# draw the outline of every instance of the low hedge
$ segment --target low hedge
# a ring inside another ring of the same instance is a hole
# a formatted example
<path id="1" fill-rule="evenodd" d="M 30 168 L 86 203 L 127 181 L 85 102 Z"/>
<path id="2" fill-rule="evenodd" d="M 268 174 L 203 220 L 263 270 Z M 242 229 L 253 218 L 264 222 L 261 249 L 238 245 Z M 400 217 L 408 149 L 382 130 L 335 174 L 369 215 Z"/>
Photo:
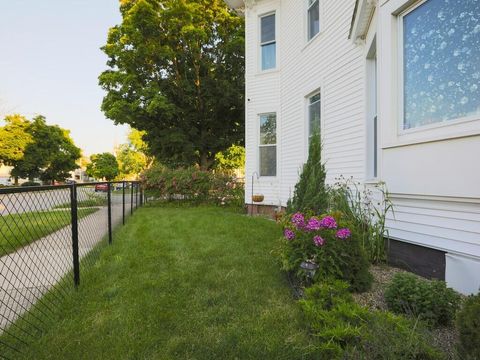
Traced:
<path id="1" fill-rule="evenodd" d="M 472 360 L 480 359 L 480 294 L 469 296 L 465 301 L 461 310 L 457 315 L 456 324 L 459 335 L 459 342 L 457 347 L 459 359 Z"/>
<path id="2" fill-rule="evenodd" d="M 202 171 L 195 167 L 173 169 L 160 165 L 156 165 L 143 173 L 142 180 L 147 193 L 161 200 L 174 201 L 185 201 L 199 203 L 207 202 L 222 205 L 244 206 L 244 188 L 243 183 L 237 181 L 234 176 L 220 172 L 206 171 Z"/>

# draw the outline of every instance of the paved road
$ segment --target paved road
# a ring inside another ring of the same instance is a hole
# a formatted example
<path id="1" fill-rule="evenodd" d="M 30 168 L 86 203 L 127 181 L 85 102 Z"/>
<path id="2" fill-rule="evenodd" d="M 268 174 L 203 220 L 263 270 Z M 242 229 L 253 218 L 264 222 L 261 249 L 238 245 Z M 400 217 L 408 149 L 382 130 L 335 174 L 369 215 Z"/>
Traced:
<path id="1" fill-rule="evenodd" d="M 67 226 L 13 253 L 0 258 L 0 334 L 20 316 L 30 309 L 48 290 L 54 286 L 73 268 L 72 261 L 71 226 Z M 79 252 L 81 258 L 85 257 L 102 239 L 108 233 L 107 218 L 107 208 L 103 207 L 96 212 L 84 218 L 79 221 Z M 113 196 L 112 217 L 113 226 L 122 223 L 122 196 Z"/>

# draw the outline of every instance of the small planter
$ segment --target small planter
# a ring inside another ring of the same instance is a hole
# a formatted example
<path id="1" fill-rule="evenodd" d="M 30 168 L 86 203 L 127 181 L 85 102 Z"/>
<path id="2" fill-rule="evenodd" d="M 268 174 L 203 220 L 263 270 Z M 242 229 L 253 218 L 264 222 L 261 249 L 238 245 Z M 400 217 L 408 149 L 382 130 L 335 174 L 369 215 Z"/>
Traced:
<path id="1" fill-rule="evenodd" d="M 256 203 L 260 203 L 263 202 L 264 198 L 264 195 L 258 194 L 252 196 L 252 201 Z"/>

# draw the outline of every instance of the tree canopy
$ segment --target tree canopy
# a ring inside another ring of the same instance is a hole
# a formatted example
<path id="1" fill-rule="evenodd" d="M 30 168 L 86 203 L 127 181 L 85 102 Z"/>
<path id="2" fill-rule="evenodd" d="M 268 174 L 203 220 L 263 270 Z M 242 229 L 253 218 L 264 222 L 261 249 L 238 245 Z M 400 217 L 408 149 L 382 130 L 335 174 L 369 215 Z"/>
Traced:
<path id="1" fill-rule="evenodd" d="M 102 49 L 109 56 L 108 65 L 110 69 L 102 73 L 99 79 L 101 87 L 107 92 L 102 104 L 102 111 L 117 124 L 128 124 L 137 129 L 146 131 L 145 138 L 152 152 L 160 162 L 170 166 L 199 164 L 203 169 L 211 168 L 217 153 L 242 142 L 244 130 L 244 21 L 227 8 L 223 0 L 122 0 L 120 8 L 123 22 L 109 30 L 107 43 Z"/>
<path id="2" fill-rule="evenodd" d="M 27 131 L 31 123 L 23 116 L 16 114 L 6 116 L 5 121 L 5 126 L 0 127 L 0 165 L 16 167 L 19 162 L 23 159 L 27 146 L 33 142 L 31 134 Z M 19 181 L 16 178 L 16 183 Z"/>
<path id="3" fill-rule="evenodd" d="M 103 153 L 99 154 L 95 154 L 90 157 L 91 162 L 88 164 L 86 169 L 87 175 L 97 179 L 104 179 L 110 181 L 116 178 L 119 174 L 119 166 L 117 160 L 113 154 L 107 153 Z"/>
<path id="4" fill-rule="evenodd" d="M 5 119 L 6 125 L 0 129 L 0 159 L 6 165 L 13 166 L 11 174 L 16 179 L 20 177 L 32 180 L 38 178 L 45 182 L 63 181 L 70 176 L 69 172 L 77 168 L 76 162 L 81 156 L 81 150 L 74 143 L 68 131 L 56 125 L 48 125 L 44 116 L 37 116 L 31 121 L 19 115 L 11 115 Z"/>
<path id="5" fill-rule="evenodd" d="M 153 158 L 149 154 L 149 150 L 147 145 L 143 140 L 144 132 L 132 128 L 128 136 L 128 142 L 119 146 L 116 152 L 118 162 L 120 171 L 120 176 L 125 179 L 129 178 L 134 179 L 138 178 L 140 173 L 151 166 L 153 162 Z"/>

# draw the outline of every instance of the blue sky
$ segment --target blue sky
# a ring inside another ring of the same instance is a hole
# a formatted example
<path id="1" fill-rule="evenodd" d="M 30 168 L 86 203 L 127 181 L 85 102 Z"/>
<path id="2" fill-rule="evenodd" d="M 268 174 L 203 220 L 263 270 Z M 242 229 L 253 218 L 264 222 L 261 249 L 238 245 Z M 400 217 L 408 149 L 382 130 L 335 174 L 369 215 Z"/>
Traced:
<path id="1" fill-rule="evenodd" d="M 76 144 L 88 155 L 99 152 L 112 151 L 114 144 L 123 143 L 129 128 L 122 126 L 115 126 L 111 120 L 107 120 L 99 108 L 104 94 L 98 85 L 98 76 L 106 67 L 106 57 L 99 48 L 106 43 L 108 29 L 121 21 L 117 0 L 1 0 L 0 5 L 0 116 L 2 120 L 7 113 L 20 113 L 30 118 L 38 113 L 46 116 L 48 123 L 59 125 L 70 130 Z"/>

